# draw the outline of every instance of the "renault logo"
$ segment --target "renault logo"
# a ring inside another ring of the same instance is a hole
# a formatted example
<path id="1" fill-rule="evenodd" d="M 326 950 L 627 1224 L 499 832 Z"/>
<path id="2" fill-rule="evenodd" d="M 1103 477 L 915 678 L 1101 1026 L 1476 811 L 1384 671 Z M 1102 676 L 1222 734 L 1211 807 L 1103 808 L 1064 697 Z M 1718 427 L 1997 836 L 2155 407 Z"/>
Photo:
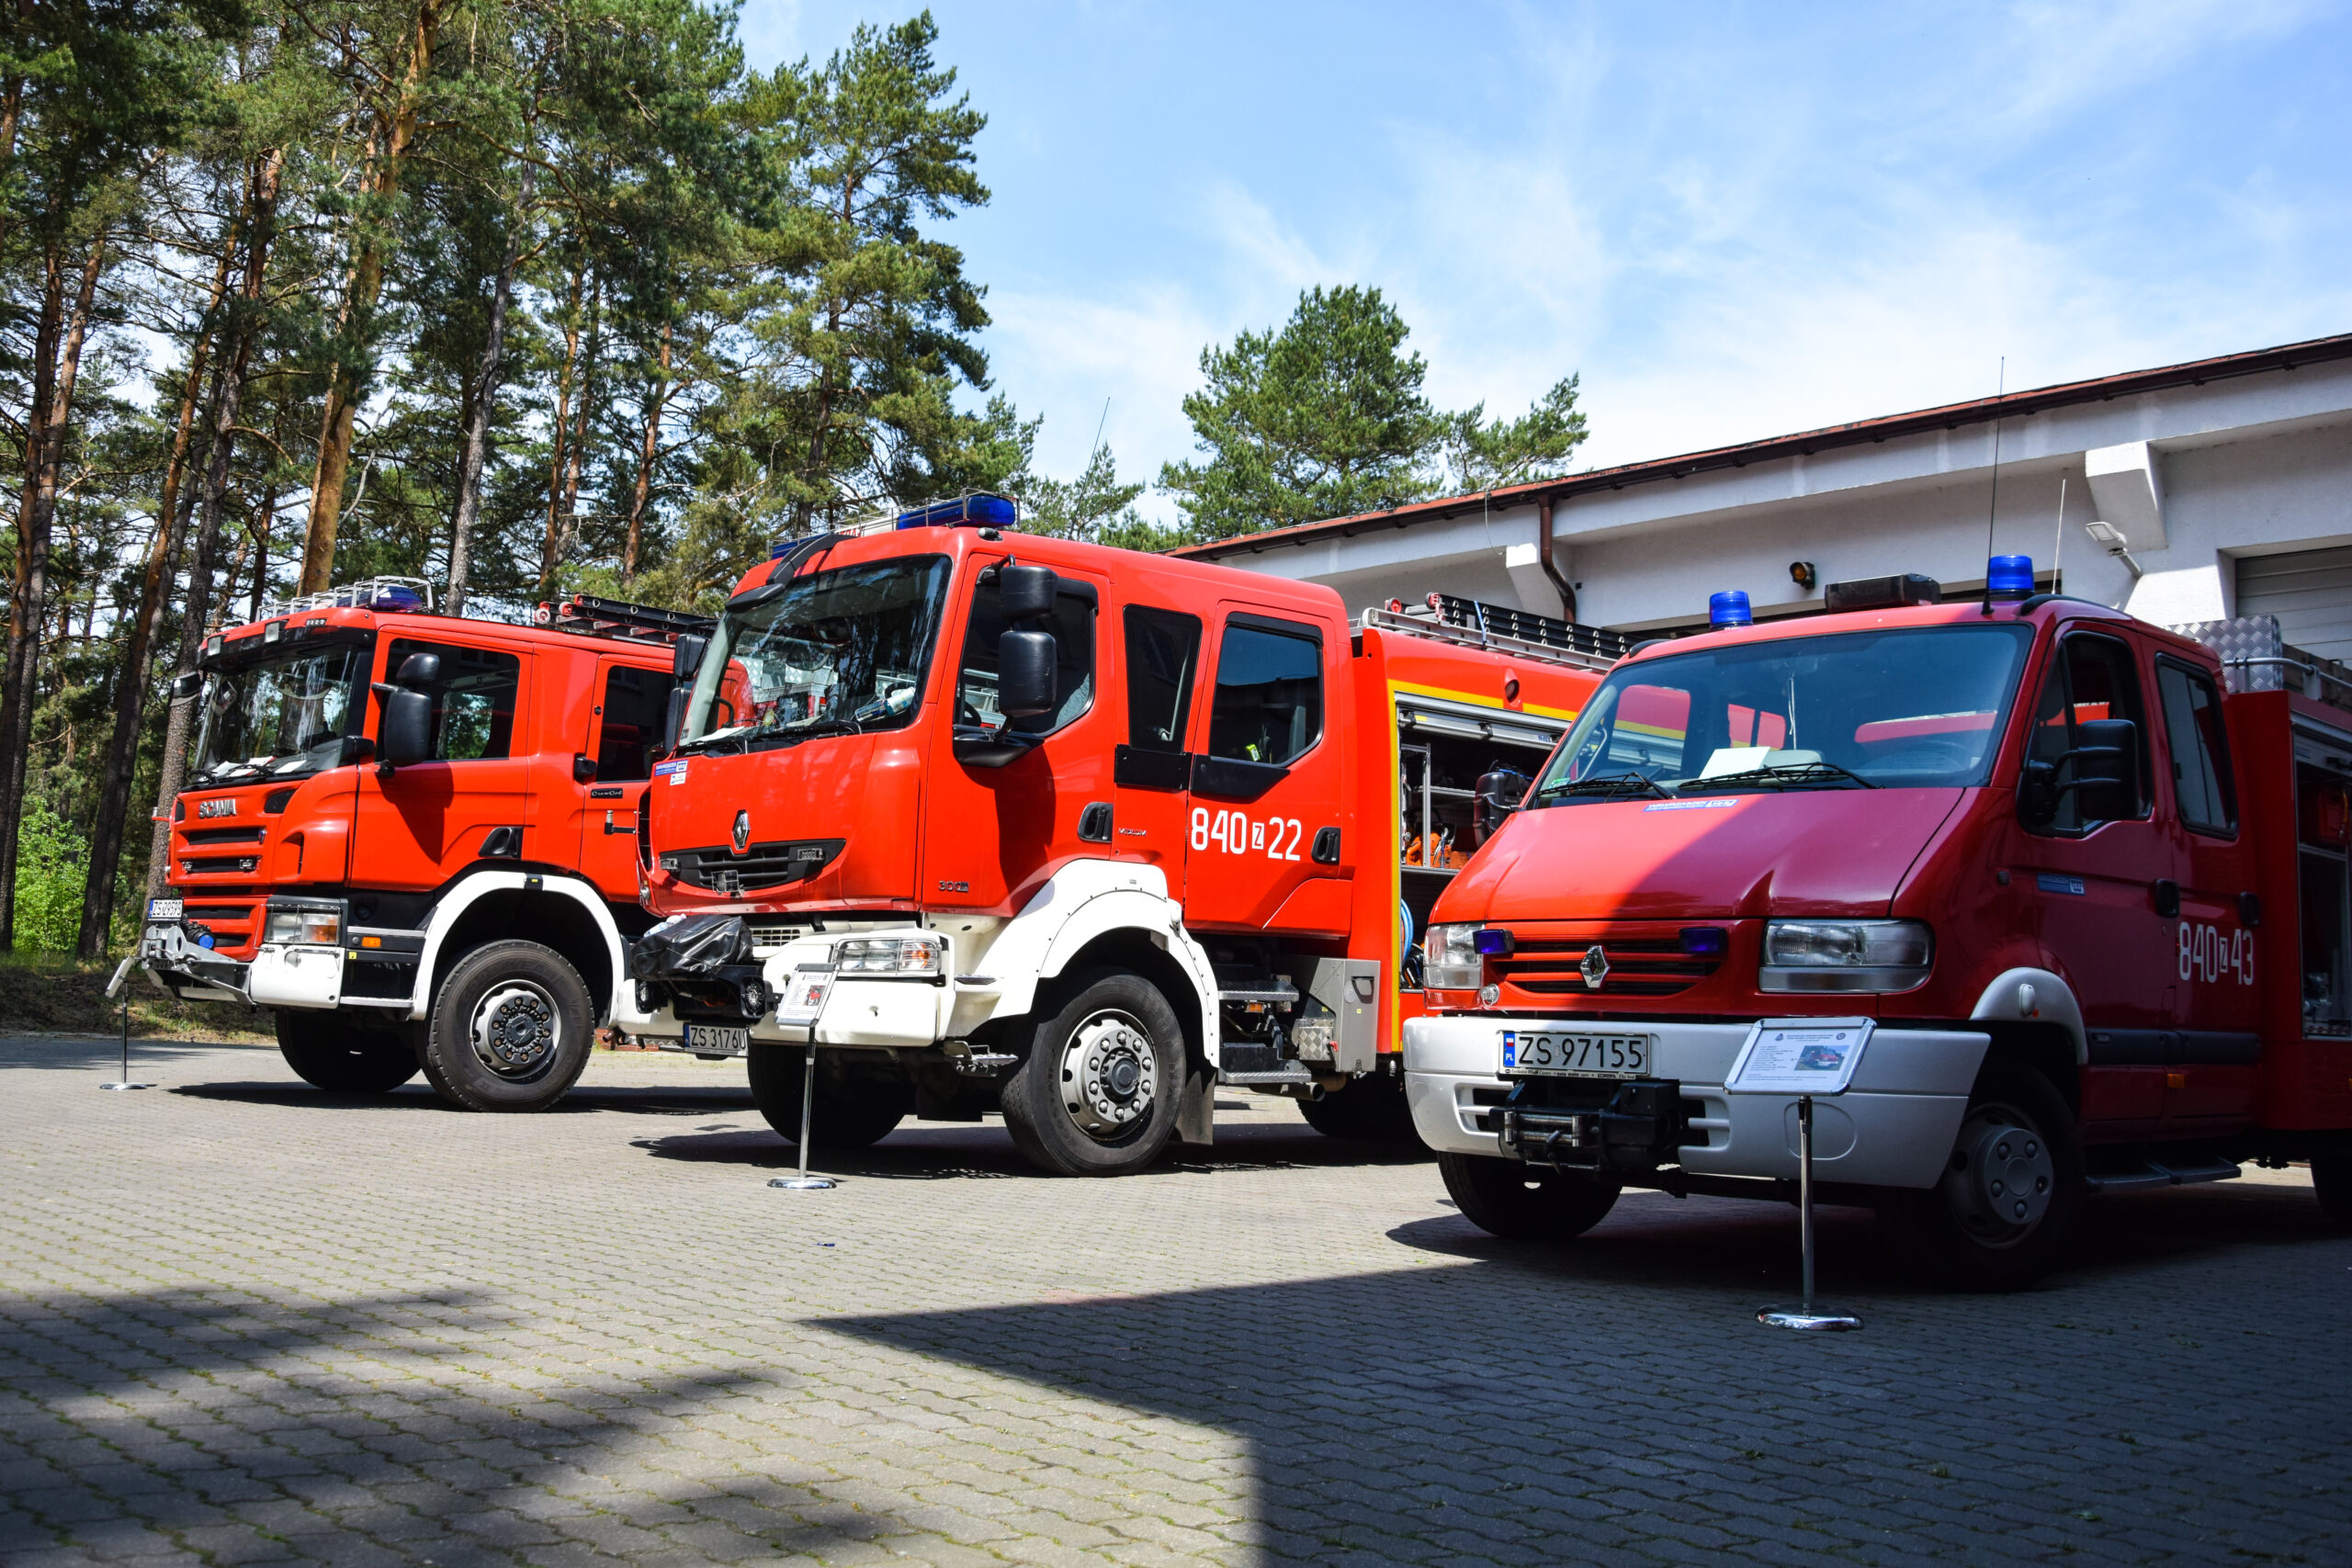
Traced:
<path id="1" fill-rule="evenodd" d="M 1579 965 L 1579 971 L 1589 990 L 1597 990 L 1601 987 L 1611 968 L 1606 954 L 1601 945 L 1594 944 L 1587 950 Z"/>
<path id="2" fill-rule="evenodd" d="M 750 840 L 751 824 L 748 810 L 739 810 L 734 821 L 731 838 L 733 852 L 739 855 L 745 853 Z"/>

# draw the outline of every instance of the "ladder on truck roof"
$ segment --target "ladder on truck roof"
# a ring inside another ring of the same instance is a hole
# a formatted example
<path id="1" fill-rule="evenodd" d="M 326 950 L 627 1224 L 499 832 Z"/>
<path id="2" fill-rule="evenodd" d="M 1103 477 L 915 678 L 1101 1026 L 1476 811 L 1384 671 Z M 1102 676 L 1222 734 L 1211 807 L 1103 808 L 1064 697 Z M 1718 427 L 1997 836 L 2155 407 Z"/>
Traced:
<path id="1" fill-rule="evenodd" d="M 537 625 L 551 629 L 637 641 L 669 642 L 683 635 L 707 636 L 715 626 L 714 617 L 574 593 L 558 601 L 539 604 L 533 616 Z"/>
<path id="2" fill-rule="evenodd" d="M 1634 639 L 1621 633 L 1462 597 L 1432 592 L 1422 605 L 1408 610 L 1393 599 L 1386 607 L 1364 610 L 1359 625 L 1588 671 L 1605 671 L 1633 649 Z"/>

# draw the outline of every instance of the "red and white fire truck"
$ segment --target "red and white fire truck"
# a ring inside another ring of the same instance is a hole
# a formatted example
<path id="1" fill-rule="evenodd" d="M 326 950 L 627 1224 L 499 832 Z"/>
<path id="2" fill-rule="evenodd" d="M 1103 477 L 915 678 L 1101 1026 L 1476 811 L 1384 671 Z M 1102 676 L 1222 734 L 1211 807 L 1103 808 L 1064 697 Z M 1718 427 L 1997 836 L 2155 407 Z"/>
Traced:
<path id="1" fill-rule="evenodd" d="M 1996 557 L 1984 599 L 1949 604 L 1923 577 L 1833 585 L 1826 616 L 1747 626 L 1743 595 L 1719 595 L 1722 629 L 1638 649 L 1609 675 L 1522 802 L 1441 897 L 1426 945 L 1429 1015 L 1405 1025 L 1409 1101 L 1464 1213 L 1501 1235 L 1574 1235 L 1602 1217 L 1623 1187 L 1788 1199 L 1798 1169 L 1794 1095 L 1725 1093 L 1737 1063 L 1768 1029 L 1844 1018 L 1867 1040 L 1848 1092 L 1817 1100 L 1815 1157 L 1824 1199 L 1873 1205 L 1949 1280 L 1978 1289 L 2021 1286 L 2051 1267 L 2093 1192 L 2235 1177 L 2241 1162 L 2308 1161 L 2327 1213 L 2352 1222 L 2352 950 L 2346 904 L 2352 694 L 2342 671 L 2278 646 L 2275 621 L 2165 630 L 2103 606 L 2034 590 L 2030 561 Z"/>
<path id="2" fill-rule="evenodd" d="M 670 705 L 673 638 L 708 631 L 709 619 L 580 596 L 539 610 L 536 626 L 432 614 L 429 583 L 381 578 L 299 601 L 208 639 L 199 673 L 202 714 L 187 784 L 171 809 L 169 895 L 151 900 L 137 958 L 156 984 L 180 998 L 234 999 L 272 1010 L 283 1055 L 299 1076 L 330 1091 L 385 1093 L 423 1070 L 444 1098 L 469 1109 L 523 1111 L 551 1105 L 580 1076 L 600 1023 L 642 1024 L 624 974 L 626 940 L 651 924 L 638 904 L 636 814 Z"/>
<path id="3" fill-rule="evenodd" d="M 1473 848 L 1480 779 L 1539 765 L 1617 651 L 1583 629 L 1456 600 L 1350 618 L 1329 588 L 1013 531 L 1012 503 L 977 496 L 859 532 L 797 541 L 741 581 L 709 641 L 681 639 L 676 750 L 656 766 L 642 818 L 649 907 L 667 918 L 631 949 L 648 1032 L 701 1054 L 745 1054 L 754 1098 L 779 1134 L 799 1137 L 804 1046 L 820 1048 L 812 1141 L 838 1147 L 870 1144 L 907 1116 L 970 1122 L 998 1109 L 1026 1156 L 1055 1172 L 1105 1175 L 1139 1168 L 1173 1136 L 1206 1143 L 1217 1084 L 1295 1096 L 1326 1132 L 1410 1135 L 1397 1070 L 1400 1023 L 1422 1005 L 1407 966 L 1414 930 Z"/>

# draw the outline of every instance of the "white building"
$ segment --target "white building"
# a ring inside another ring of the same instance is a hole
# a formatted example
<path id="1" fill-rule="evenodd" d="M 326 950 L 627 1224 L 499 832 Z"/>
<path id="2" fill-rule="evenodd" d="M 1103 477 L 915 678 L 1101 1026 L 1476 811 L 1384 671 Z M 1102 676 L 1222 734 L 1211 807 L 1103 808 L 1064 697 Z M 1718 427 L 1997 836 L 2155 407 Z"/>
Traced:
<path id="1" fill-rule="evenodd" d="M 1179 553 L 1335 587 L 1353 610 L 1441 591 L 1631 632 L 1702 625 L 1711 591 L 1746 589 L 1759 618 L 1821 608 L 1823 584 L 1906 571 L 1935 576 L 1954 594 L 1982 588 L 1988 553 L 2030 554 L 2045 583 L 2058 570 L 2065 590 L 2168 625 L 2272 613 L 2290 644 L 2352 660 L 2352 333 L 2307 343 L 2017 393 L 1187 547 Z"/>

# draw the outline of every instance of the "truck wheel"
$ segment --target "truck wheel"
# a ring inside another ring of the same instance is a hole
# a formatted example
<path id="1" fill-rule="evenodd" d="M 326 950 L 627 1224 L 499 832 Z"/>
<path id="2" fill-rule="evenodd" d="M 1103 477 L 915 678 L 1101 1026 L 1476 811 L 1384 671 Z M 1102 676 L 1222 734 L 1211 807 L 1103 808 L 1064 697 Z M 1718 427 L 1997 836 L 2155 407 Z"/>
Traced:
<path id="1" fill-rule="evenodd" d="M 2040 1072 L 1996 1063 L 1981 1073 L 1944 1173 L 1935 1188 L 1899 1193 L 1892 1205 L 1905 1241 L 1928 1273 L 1949 1288 L 1973 1292 L 2009 1292 L 2031 1285 L 2052 1268 L 2079 1221 L 2086 1188 L 2073 1112 L 2052 1085 Z"/>
<path id="2" fill-rule="evenodd" d="M 1515 1240 L 1568 1240 L 1590 1229 L 1610 1213 L 1620 1193 L 1620 1185 L 1579 1173 L 1532 1167 L 1514 1159 L 1440 1152 L 1439 1166 L 1446 1189 L 1464 1216 L 1491 1235 Z"/>
<path id="3" fill-rule="evenodd" d="M 1159 990 L 1134 973 L 1104 970 L 1075 977 L 1065 1005 L 1038 1023 L 1023 1060 L 1006 1079 L 1000 1098 L 1006 1124 L 1023 1156 L 1047 1172 L 1073 1176 L 1114 1176 L 1136 1172 L 1155 1158 L 1173 1134 L 1185 1081 L 1183 1041 L 1179 1020 Z"/>
<path id="4" fill-rule="evenodd" d="M 1420 1144 L 1413 1122 L 1401 1076 L 1373 1075 L 1355 1079 L 1340 1090 L 1318 1100 L 1301 1101 L 1301 1111 L 1308 1124 L 1321 1134 L 1331 1137 L 1409 1146 Z"/>
<path id="5" fill-rule="evenodd" d="M 2315 1195 L 2326 1218 L 2336 1226 L 2352 1227 L 2352 1149 L 2338 1146 L 2313 1151 L 2310 1164 Z"/>
<path id="6" fill-rule="evenodd" d="M 385 1095 L 408 1081 L 419 1069 L 417 1054 L 410 1043 L 392 1031 L 371 1029 L 338 1011 L 281 1009 L 273 1015 L 281 1054 L 290 1068 L 306 1082 L 329 1092 L 365 1095 Z"/>
<path id="7" fill-rule="evenodd" d="M 594 1009 L 587 988 L 571 964 L 539 942 L 512 940 L 489 943 L 464 955 L 450 971 L 435 998 L 424 1058 L 425 1075 L 444 1099 L 463 1109 L 489 1111 L 537 1111 L 551 1107 L 573 1084 L 586 1066 L 594 1042 Z"/>
<path id="8" fill-rule="evenodd" d="M 892 1132 L 907 1113 L 911 1088 L 846 1074 L 842 1064 L 820 1049 L 816 1099 L 811 1114 L 811 1147 L 851 1151 L 870 1146 Z M 753 1042 L 746 1056 L 751 1093 L 764 1120 L 788 1144 L 798 1145 L 806 1067 L 805 1048 Z"/>

